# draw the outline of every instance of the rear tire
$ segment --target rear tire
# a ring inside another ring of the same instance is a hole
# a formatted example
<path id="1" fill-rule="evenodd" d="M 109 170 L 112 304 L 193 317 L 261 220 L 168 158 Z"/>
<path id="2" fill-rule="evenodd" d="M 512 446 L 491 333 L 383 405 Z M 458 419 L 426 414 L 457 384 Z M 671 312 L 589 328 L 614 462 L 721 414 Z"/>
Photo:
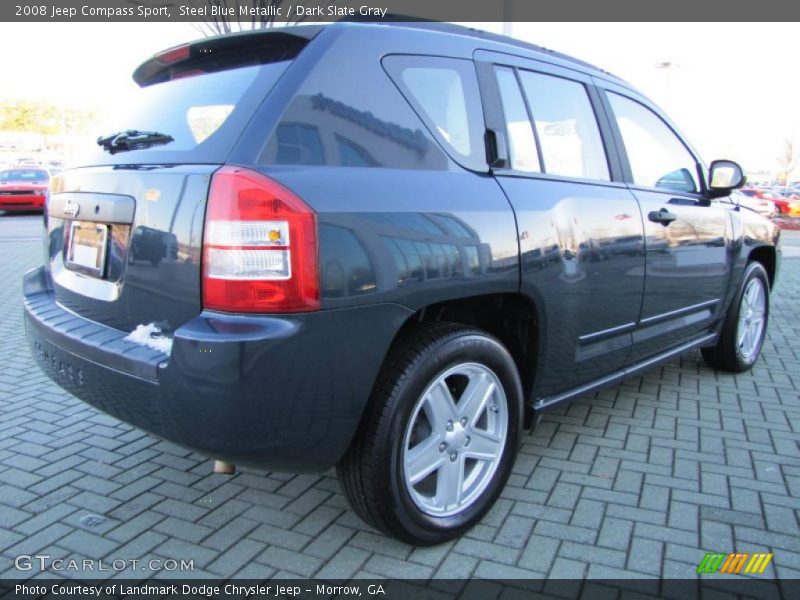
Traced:
<path id="1" fill-rule="evenodd" d="M 757 360 L 760 354 L 768 325 L 770 292 L 769 279 L 766 271 L 760 263 L 751 261 L 746 268 L 742 283 L 727 313 L 718 342 L 715 347 L 702 349 L 702 355 L 706 363 L 715 369 L 738 373 L 749 370 Z"/>
<path id="2" fill-rule="evenodd" d="M 350 505 L 364 521 L 385 533 L 412 544 L 434 545 L 461 535 L 479 521 L 495 502 L 510 474 L 520 442 L 523 411 L 521 384 L 513 358 L 500 342 L 479 329 L 448 323 L 429 323 L 416 325 L 395 343 L 386 360 L 354 440 L 336 470 Z"/>

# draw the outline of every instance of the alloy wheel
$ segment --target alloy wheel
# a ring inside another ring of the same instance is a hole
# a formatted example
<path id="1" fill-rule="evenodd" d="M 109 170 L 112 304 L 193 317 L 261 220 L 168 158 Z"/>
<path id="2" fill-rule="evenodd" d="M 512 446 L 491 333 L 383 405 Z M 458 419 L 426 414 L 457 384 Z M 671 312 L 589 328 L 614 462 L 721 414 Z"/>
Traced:
<path id="1" fill-rule="evenodd" d="M 407 491 L 418 508 L 430 516 L 443 517 L 458 513 L 476 501 L 489 485 L 496 471 L 505 448 L 508 428 L 508 402 L 500 380 L 492 370 L 479 363 L 462 363 L 449 368 L 437 376 L 421 395 L 415 406 L 405 433 L 403 448 L 403 476 Z"/>

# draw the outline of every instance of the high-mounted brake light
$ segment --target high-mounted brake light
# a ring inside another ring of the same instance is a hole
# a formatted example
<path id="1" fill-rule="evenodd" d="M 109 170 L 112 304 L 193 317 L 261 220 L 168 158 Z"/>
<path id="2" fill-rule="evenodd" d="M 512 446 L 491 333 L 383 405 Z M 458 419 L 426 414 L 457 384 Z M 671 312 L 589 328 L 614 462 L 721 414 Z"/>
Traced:
<path id="1" fill-rule="evenodd" d="M 180 45 L 166 50 L 159 53 L 154 56 L 155 60 L 164 65 L 170 65 L 184 60 L 190 56 L 190 45 Z"/>
<path id="2" fill-rule="evenodd" d="M 205 236 L 203 244 L 203 304 L 205 308 L 229 312 L 274 313 L 313 311 L 319 308 L 318 258 L 316 216 L 313 210 L 292 192 L 265 175 L 241 167 L 226 166 L 217 171 L 212 177 L 206 214 Z"/>

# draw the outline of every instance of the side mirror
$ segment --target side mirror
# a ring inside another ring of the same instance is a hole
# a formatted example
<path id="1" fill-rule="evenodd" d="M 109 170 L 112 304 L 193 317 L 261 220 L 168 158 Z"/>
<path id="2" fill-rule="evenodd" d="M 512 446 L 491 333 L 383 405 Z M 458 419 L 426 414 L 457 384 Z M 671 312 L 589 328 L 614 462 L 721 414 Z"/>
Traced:
<path id="1" fill-rule="evenodd" d="M 741 188 L 745 183 L 746 179 L 742 169 L 736 162 L 728 160 L 715 160 L 710 164 L 708 188 L 710 197 L 719 197 L 729 195 L 733 190 Z"/>

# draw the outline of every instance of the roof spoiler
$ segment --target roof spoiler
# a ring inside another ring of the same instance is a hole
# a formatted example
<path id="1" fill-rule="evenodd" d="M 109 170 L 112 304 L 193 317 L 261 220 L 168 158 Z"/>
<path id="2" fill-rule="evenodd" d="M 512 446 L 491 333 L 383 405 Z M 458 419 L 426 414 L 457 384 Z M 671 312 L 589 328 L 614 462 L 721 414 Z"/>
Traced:
<path id="1" fill-rule="evenodd" d="M 201 39 L 193 42 L 173 47 L 158 53 L 140 65 L 133 73 L 133 80 L 142 87 L 200 73 L 209 73 L 248 65 L 269 63 L 293 58 L 322 30 L 323 26 L 298 26 L 256 30 Z"/>

